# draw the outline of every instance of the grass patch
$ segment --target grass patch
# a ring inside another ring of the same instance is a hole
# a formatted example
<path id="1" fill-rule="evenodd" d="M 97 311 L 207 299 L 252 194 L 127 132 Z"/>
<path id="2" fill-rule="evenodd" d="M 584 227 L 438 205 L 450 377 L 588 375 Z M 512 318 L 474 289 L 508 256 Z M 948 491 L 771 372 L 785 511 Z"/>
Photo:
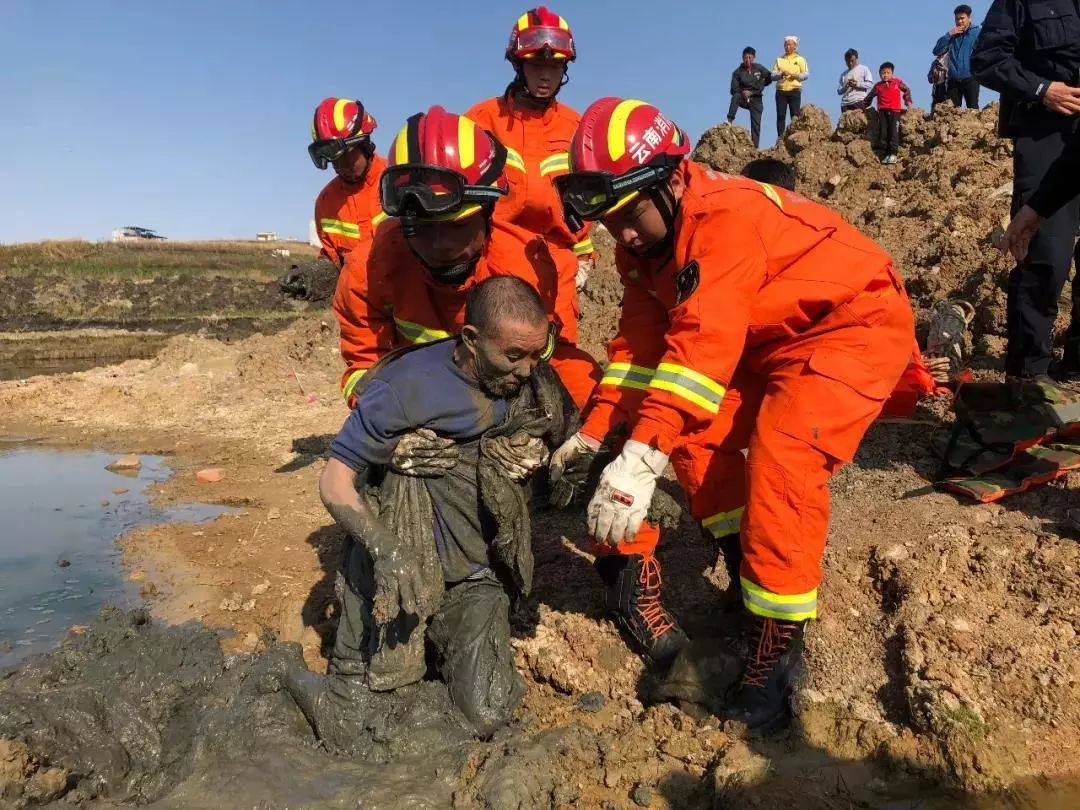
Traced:
<path id="1" fill-rule="evenodd" d="M 973 742 L 982 742 L 989 736 L 991 729 L 983 718 L 968 708 L 961 706 L 954 709 L 946 708 L 942 710 L 942 718 L 952 727 Z"/>
<path id="2" fill-rule="evenodd" d="M 202 242 L 149 241 L 111 243 L 95 243 L 72 240 L 14 244 L 0 247 L 0 271 L 19 273 L 57 273 L 82 276 L 111 277 L 121 276 L 150 277 L 164 275 L 208 273 L 240 277 L 276 278 L 286 269 L 291 259 L 314 256 L 319 251 L 303 243 Z M 275 249 L 288 249 L 291 255 L 288 259 L 271 255 Z"/>

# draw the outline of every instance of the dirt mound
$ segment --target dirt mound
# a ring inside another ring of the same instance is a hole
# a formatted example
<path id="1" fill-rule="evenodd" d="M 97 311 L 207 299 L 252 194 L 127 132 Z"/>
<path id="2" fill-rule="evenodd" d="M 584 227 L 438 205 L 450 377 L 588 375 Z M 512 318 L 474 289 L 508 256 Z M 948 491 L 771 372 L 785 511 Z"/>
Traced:
<path id="1" fill-rule="evenodd" d="M 962 110 L 944 104 L 930 119 L 922 109 L 909 109 L 902 118 L 902 145 L 897 166 L 882 166 L 872 147 L 879 125 L 876 110 L 846 112 L 835 127 L 826 112 L 809 105 L 776 146 L 761 153 L 787 161 L 795 165 L 801 194 L 836 208 L 854 225 L 888 249 L 906 280 L 921 323 L 927 321 L 932 305 L 943 298 L 961 296 L 975 304 L 974 347 L 978 359 L 990 365 L 1000 357 L 1005 331 L 1004 309 L 1006 277 L 1011 265 L 993 246 L 994 236 L 1008 220 L 1011 197 L 1011 142 L 996 136 L 997 104 L 980 111 Z M 693 154 L 694 159 L 728 173 L 737 173 L 756 155 L 743 129 L 723 124 L 704 133 Z M 1059 327 L 1063 327 L 1067 310 L 1064 306 Z"/>

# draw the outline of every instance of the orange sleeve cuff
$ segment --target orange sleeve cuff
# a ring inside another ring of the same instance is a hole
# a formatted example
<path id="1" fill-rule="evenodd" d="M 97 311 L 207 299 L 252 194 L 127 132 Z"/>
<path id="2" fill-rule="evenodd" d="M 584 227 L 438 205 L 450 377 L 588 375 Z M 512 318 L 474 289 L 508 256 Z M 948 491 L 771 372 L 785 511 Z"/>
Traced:
<path id="1" fill-rule="evenodd" d="M 589 438 L 602 442 L 615 425 L 621 421 L 625 421 L 625 417 L 617 406 L 612 403 L 599 401 L 595 403 L 589 410 L 580 431 Z"/>
<path id="2" fill-rule="evenodd" d="M 655 408 L 640 416 L 631 434 L 631 439 L 655 448 L 666 454 L 670 455 L 685 426 L 685 417 L 679 411 L 669 408 Z"/>

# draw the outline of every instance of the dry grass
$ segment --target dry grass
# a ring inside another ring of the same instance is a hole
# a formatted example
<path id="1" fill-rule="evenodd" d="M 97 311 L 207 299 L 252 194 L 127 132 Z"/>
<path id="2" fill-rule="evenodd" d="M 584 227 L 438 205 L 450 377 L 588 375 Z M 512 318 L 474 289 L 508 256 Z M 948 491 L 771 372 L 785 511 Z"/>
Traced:
<path id="1" fill-rule="evenodd" d="M 220 275 L 278 277 L 291 260 L 273 256 L 272 251 L 281 248 L 289 250 L 292 259 L 317 255 L 317 250 L 303 243 L 281 242 L 211 242 L 147 241 L 112 243 L 95 243 L 72 240 L 0 245 L 0 272 L 31 273 L 55 273 L 102 276 L 156 276 L 167 274 L 211 272 Z"/>

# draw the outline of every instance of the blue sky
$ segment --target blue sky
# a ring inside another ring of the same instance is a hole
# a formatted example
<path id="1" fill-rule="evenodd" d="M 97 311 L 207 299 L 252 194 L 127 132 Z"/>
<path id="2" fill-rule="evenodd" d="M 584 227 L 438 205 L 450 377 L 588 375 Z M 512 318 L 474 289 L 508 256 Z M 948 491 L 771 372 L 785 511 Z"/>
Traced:
<path id="1" fill-rule="evenodd" d="M 173 238 L 250 238 L 260 229 L 305 238 L 314 197 L 329 176 L 315 169 L 306 155 L 311 113 L 326 95 L 358 96 L 379 121 L 376 141 L 382 150 L 407 116 L 436 102 L 456 112 L 502 91 L 512 74 L 502 55 L 512 22 L 528 6 L 520 0 L 301 3 L 297 0 L 97 0 L 7 0 L 3 16 L 4 48 L 0 55 L 0 242 L 73 237 L 104 239 L 114 226 L 133 224 L 154 228 Z M 872 69 L 888 58 L 911 86 L 920 107 L 930 104 L 926 74 L 934 41 L 951 26 L 953 1 L 778 0 L 768 3 L 697 0 L 682 2 L 563 0 L 551 6 L 571 22 L 580 55 L 559 98 L 581 110 L 602 95 L 638 96 L 658 105 L 695 138 L 726 115 L 729 77 L 745 45 L 753 45 L 768 66 L 781 51 L 784 34 L 798 33 L 812 73 L 803 97 L 835 114 L 839 102 L 835 89 L 845 49 L 855 46 Z M 767 95 L 763 142 L 770 142 L 774 127 L 771 89 Z M 988 5 L 972 4 L 979 22 Z"/>

